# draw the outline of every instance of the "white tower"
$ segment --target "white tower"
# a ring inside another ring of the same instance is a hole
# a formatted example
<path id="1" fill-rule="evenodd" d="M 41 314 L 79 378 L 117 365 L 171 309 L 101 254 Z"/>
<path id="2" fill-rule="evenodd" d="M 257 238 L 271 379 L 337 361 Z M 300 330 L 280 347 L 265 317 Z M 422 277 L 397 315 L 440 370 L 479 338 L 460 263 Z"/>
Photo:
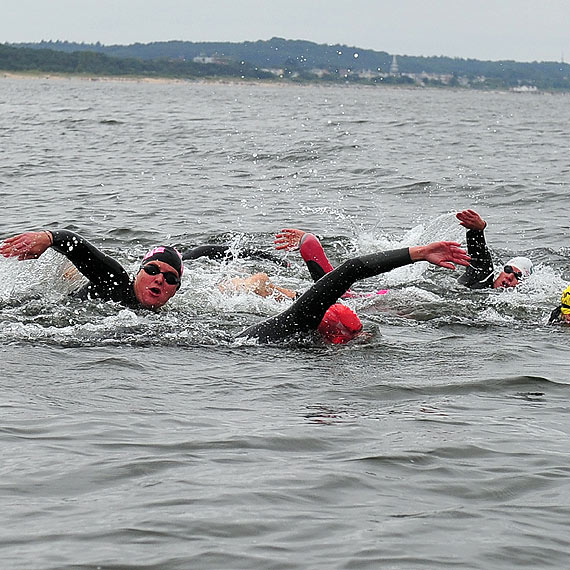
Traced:
<path id="1" fill-rule="evenodd" d="M 390 70 L 390 74 L 393 75 L 397 75 L 399 72 L 396 55 L 393 55 L 392 64 L 391 62 Z"/>

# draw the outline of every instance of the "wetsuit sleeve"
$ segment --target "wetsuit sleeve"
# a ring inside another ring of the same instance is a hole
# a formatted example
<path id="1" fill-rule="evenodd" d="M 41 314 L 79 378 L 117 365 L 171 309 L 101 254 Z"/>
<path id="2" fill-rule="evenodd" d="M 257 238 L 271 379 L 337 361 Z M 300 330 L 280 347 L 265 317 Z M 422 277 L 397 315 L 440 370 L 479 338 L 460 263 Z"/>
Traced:
<path id="1" fill-rule="evenodd" d="M 240 333 L 239 337 L 255 338 L 260 342 L 274 342 L 295 334 L 312 330 L 316 330 L 329 307 L 335 303 L 352 285 L 355 281 L 371 277 L 411 263 L 410 251 L 406 248 L 397 250 L 366 255 L 348 260 L 331 272 L 326 274 L 314 284 L 286 310 L 279 314 L 253 326 Z"/>
<path id="2" fill-rule="evenodd" d="M 246 248 L 241 251 L 239 257 L 247 257 L 257 259 L 267 260 L 284 267 L 288 267 L 290 266 L 289 262 L 281 257 L 265 251 L 253 249 Z"/>
<path id="3" fill-rule="evenodd" d="M 317 281 L 327 273 L 331 272 L 333 268 L 325 254 L 321 244 L 317 237 L 309 233 L 305 233 L 301 240 L 300 249 L 300 253 L 305 262 L 313 280 L 313 281 Z"/>
<path id="4" fill-rule="evenodd" d="M 205 257 L 216 260 L 223 259 L 227 255 L 230 248 L 226 245 L 206 245 L 198 246 L 184 252 L 182 255 L 183 260 L 190 260 L 197 259 L 201 257 Z"/>
<path id="5" fill-rule="evenodd" d="M 471 256 L 471 264 L 467 267 L 465 272 L 458 280 L 462 285 L 474 289 L 492 288 L 493 284 L 493 265 L 491 255 L 485 241 L 484 230 L 479 230 L 469 229 L 466 233 L 468 254 Z"/>
<path id="6" fill-rule="evenodd" d="M 234 252 L 229 245 L 209 244 L 206 245 L 198 246 L 184 252 L 182 255 L 183 260 L 190 260 L 197 259 L 201 257 L 206 257 L 215 260 L 222 260 L 233 256 L 241 258 L 250 258 L 265 259 L 286 267 L 289 265 L 287 261 L 270 253 L 254 249 L 246 248 Z"/>
<path id="7" fill-rule="evenodd" d="M 51 232 L 53 236 L 53 249 L 67 257 L 89 281 L 90 292 L 99 297 L 119 301 L 124 301 L 131 295 L 130 280 L 128 275 L 120 263 L 102 252 L 78 234 L 65 230 L 57 230 Z"/>

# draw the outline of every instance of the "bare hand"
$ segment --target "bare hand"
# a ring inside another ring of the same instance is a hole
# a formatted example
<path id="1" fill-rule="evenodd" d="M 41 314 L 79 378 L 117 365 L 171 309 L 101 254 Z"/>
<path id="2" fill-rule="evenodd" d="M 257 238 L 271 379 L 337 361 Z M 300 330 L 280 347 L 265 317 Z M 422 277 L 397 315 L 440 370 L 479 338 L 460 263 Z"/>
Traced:
<path id="1" fill-rule="evenodd" d="M 465 266 L 469 266 L 470 257 L 465 250 L 461 248 L 460 244 L 456 242 L 441 241 L 432 243 L 425 246 L 420 246 L 410 247 L 409 251 L 412 261 L 426 261 L 438 266 L 455 270 L 455 264 Z"/>
<path id="2" fill-rule="evenodd" d="M 289 251 L 298 248 L 300 242 L 305 233 L 304 231 L 297 229 L 284 229 L 280 231 L 282 232 L 276 234 L 274 242 L 276 250 L 280 250 L 285 249 Z"/>
<path id="3" fill-rule="evenodd" d="M 40 231 L 38 232 L 28 232 L 6 239 L 0 247 L 0 254 L 6 257 L 17 257 L 19 261 L 38 258 L 53 244 L 53 237 L 51 233 L 47 231 Z"/>
<path id="4" fill-rule="evenodd" d="M 467 209 L 457 213 L 456 216 L 462 226 L 466 227 L 468 229 L 480 230 L 484 230 L 486 226 L 486 223 L 477 212 L 471 209 Z"/>

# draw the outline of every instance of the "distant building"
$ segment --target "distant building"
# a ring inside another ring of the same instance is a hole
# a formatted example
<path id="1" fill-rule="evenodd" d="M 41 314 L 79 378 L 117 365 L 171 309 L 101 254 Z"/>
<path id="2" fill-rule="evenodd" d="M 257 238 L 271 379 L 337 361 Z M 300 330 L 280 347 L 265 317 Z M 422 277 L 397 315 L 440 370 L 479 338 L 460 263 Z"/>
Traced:
<path id="1" fill-rule="evenodd" d="M 310 73 L 320 78 L 330 75 L 330 72 L 326 69 L 316 68 L 310 69 Z"/>
<path id="2" fill-rule="evenodd" d="M 363 69 L 365 70 L 361 70 L 358 74 L 359 77 L 365 79 L 375 79 L 383 76 L 382 75 L 379 70 Z"/>
<path id="3" fill-rule="evenodd" d="M 228 62 L 227 58 L 220 57 L 216 56 L 207 56 L 201 54 L 201 55 L 194 57 L 192 61 L 196 63 L 207 64 L 216 64 L 220 65 L 227 64 Z"/>
<path id="4" fill-rule="evenodd" d="M 262 68 L 261 71 L 270 73 L 275 76 L 279 77 L 283 77 L 285 72 L 286 71 L 282 68 Z"/>
<path id="5" fill-rule="evenodd" d="M 214 63 L 214 58 L 208 56 L 202 55 L 193 58 L 193 62 L 203 64 Z"/>
<path id="6" fill-rule="evenodd" d="M 521 93 L 537 93 L 539 89 L 535 86 L 529 85 L 521 85 L 519 86 L 513 87 L 512 86 L 511 91 Z"/>
<path id="7" fill-rule="evenodd" d="M 390 74 L 393 75 L 397 75 L 399 74 L 399 70 L 397 62 L 397 59 L 396 55 L 393 55 L 392 62 L 390 68 Z"/>

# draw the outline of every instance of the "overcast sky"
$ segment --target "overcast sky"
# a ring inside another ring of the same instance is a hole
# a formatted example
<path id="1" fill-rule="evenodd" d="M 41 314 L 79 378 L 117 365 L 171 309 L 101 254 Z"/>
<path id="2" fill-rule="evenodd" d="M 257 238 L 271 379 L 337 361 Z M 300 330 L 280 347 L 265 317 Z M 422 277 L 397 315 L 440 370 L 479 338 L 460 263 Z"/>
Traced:
<path id="1" fill-rule="evenodd" d="M 570 61 L 570 0 L 182 0 L 1 0 L 0 42 L 37 42 L 42 40 L 60 40 L 111 45 L 173 40 L 196 41 L 250 41 L 275 37 L 309 40 L 322 44 L 340 44 L 404 55 L 444 56 L 492 60 L 512 59 L 519 61 Z"/>

